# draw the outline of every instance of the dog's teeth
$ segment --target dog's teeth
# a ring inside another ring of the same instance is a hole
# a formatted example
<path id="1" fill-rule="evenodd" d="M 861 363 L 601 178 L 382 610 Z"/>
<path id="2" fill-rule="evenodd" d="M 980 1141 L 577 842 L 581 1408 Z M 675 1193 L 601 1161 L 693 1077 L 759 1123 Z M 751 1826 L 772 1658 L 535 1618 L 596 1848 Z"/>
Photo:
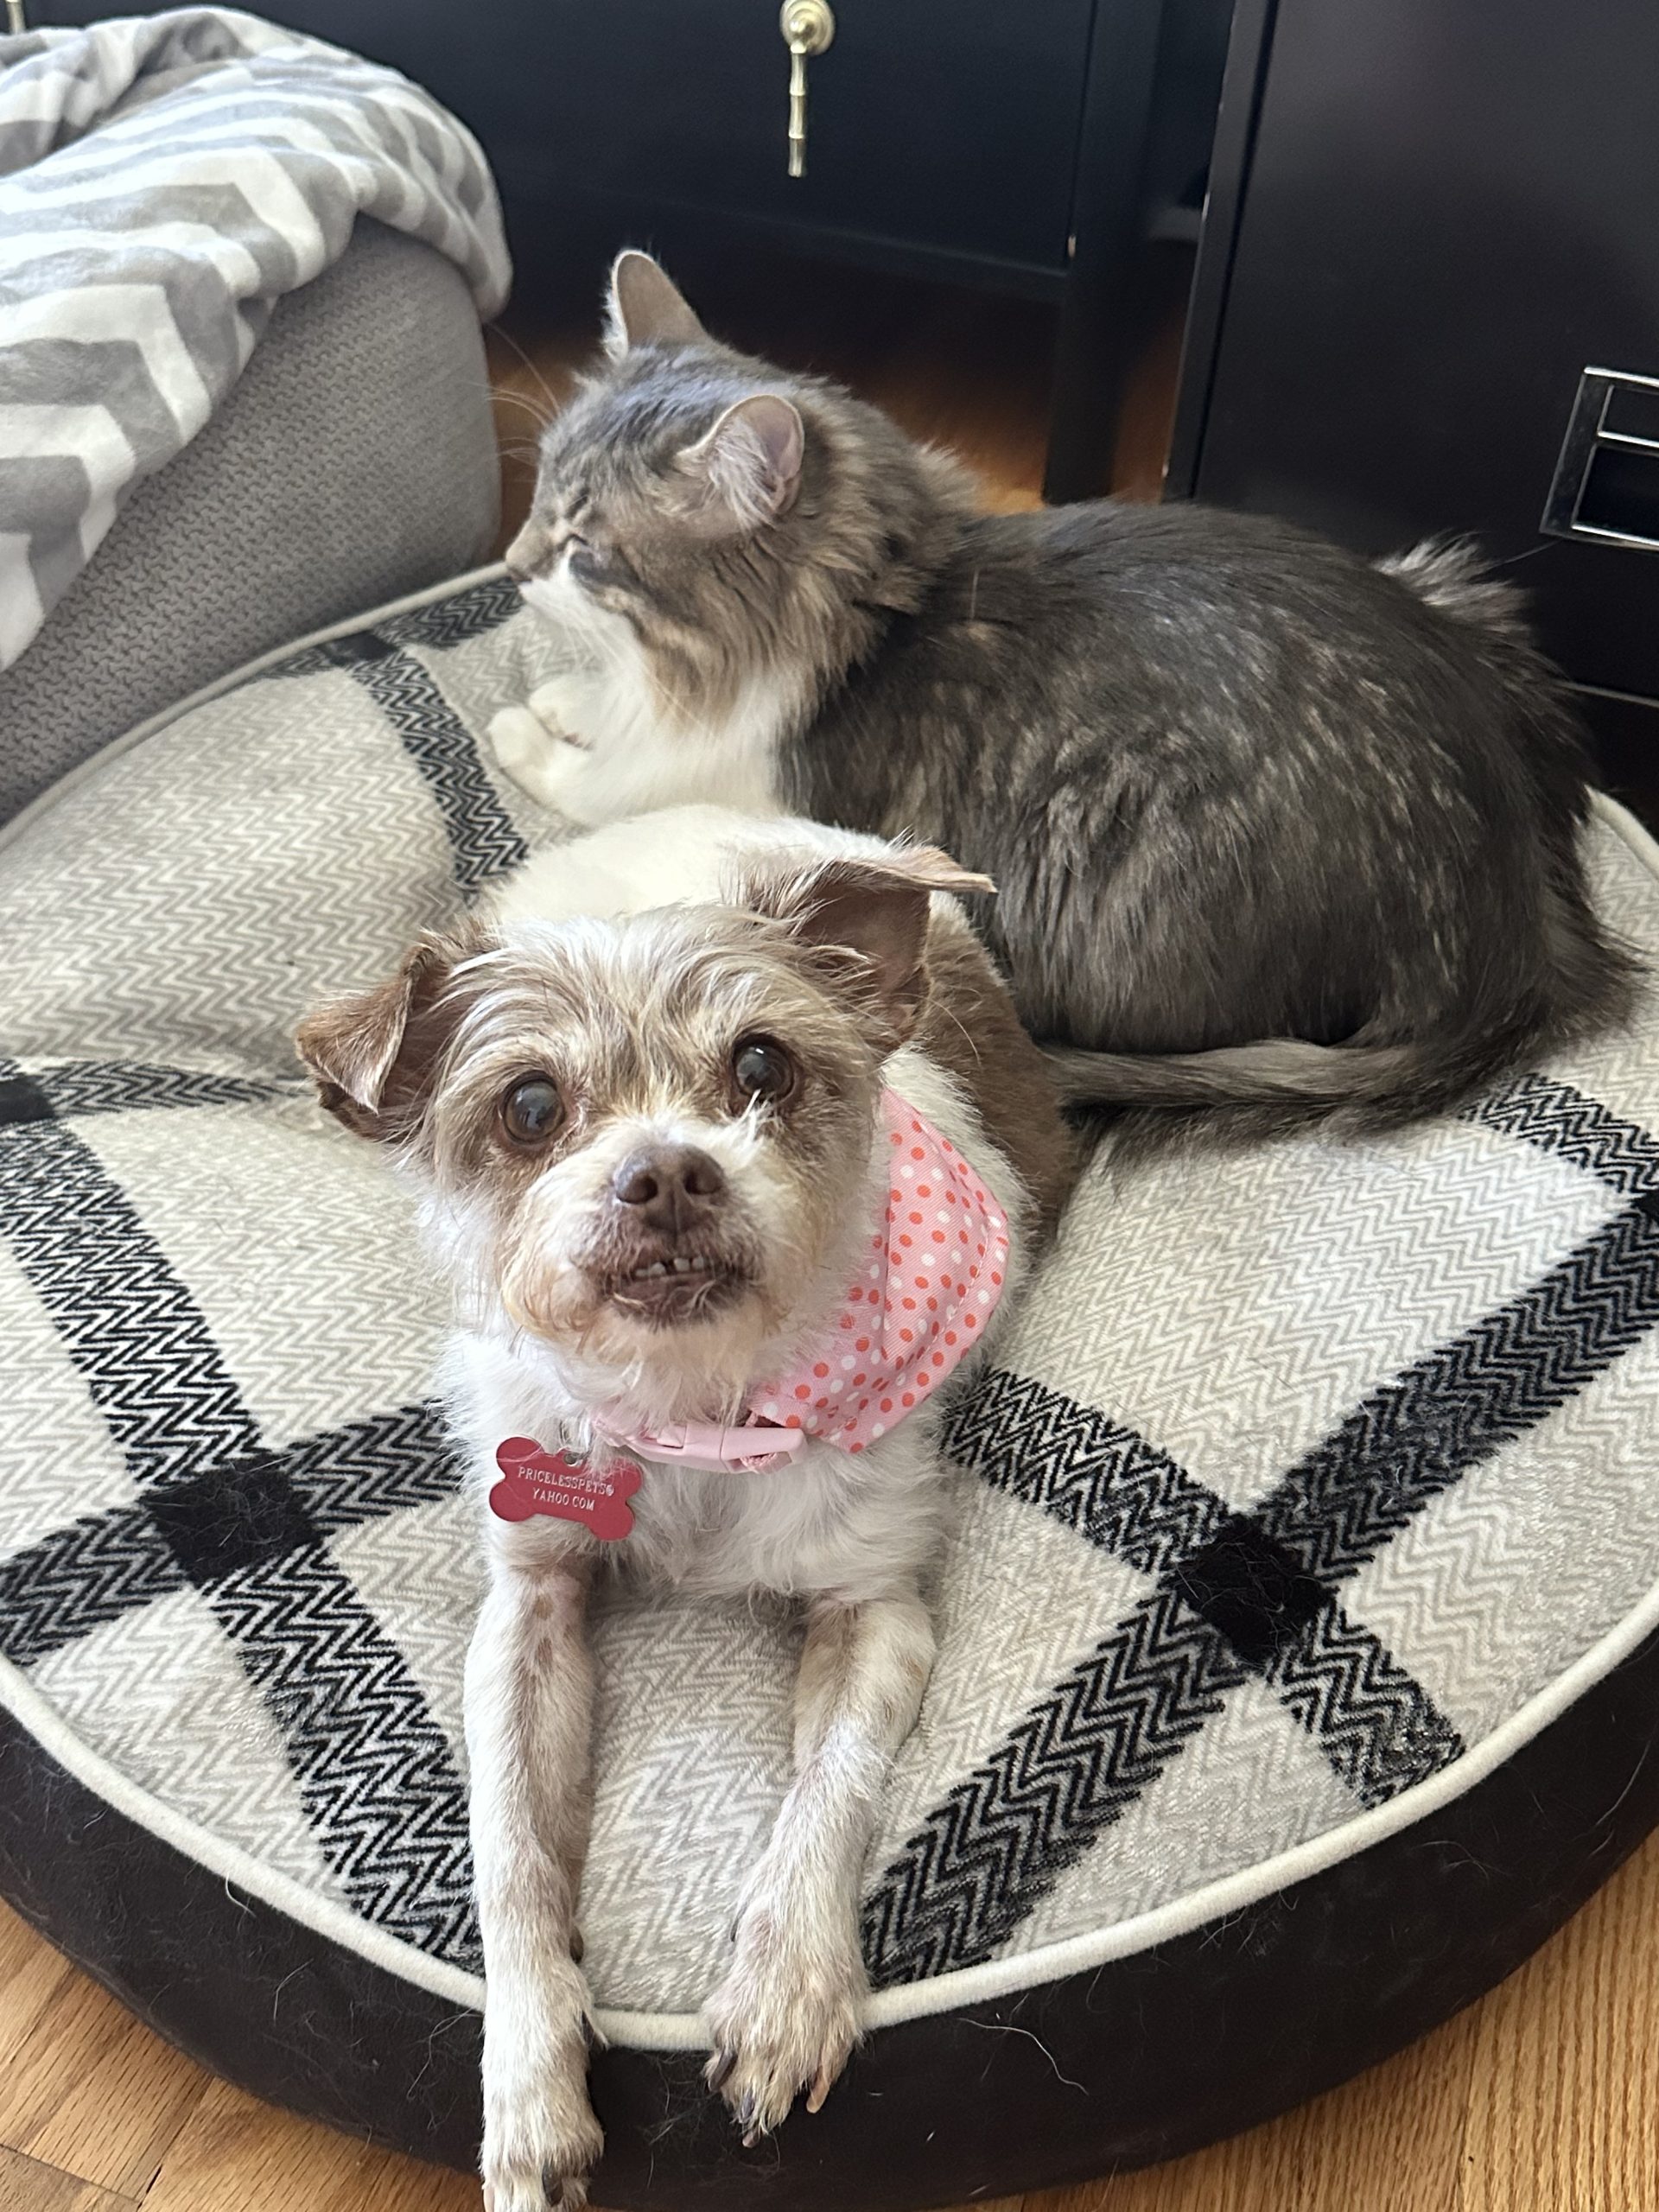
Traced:
<path id="1" fill-rule="evenodd" d="M 635 1269 L 628 1280 L 638 1282 L 652 1280 L 667 1280 L 689 1274 L 712 1275 L 717 1264 L 708 1255 L 677 1255 L 669 1262 L 655 1262 Z"/>

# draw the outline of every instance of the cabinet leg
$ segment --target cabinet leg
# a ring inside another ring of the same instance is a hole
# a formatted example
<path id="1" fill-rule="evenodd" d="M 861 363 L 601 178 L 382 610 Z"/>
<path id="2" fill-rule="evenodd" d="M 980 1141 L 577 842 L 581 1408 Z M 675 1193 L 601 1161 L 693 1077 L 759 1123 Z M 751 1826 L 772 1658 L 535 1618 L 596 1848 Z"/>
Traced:
<path id="1" fill-rule="evenodd" d="M 1138 325 L 1139 273 L 1147 231 L 1146 171 L 1165 0 L 1099 0 L 1090 54 L 1073 204 L 1071 271 L 1062 309 L 1056 358 L 1043 496 L 1055 505 L 1099 494 L 1108 490 L 1122 389 Z"/>

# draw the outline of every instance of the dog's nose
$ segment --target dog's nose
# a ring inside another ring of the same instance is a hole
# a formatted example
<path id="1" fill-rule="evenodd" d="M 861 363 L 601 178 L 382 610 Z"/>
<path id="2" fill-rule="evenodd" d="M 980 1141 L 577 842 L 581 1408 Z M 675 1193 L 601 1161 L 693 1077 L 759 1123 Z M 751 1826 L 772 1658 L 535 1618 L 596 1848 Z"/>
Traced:
<path id="1" fill-rule="evenodd" d="M 636 1210 L 645 1225 L 662 1232 L 678 1235 L 726 1189 L 725 1178 L 716 1162 L 705 1153 L 689 1146 L 664 1146 L 635 1152 L 615 1170 L 611 1181 L 613 1195 L 621 1205 Z"/>

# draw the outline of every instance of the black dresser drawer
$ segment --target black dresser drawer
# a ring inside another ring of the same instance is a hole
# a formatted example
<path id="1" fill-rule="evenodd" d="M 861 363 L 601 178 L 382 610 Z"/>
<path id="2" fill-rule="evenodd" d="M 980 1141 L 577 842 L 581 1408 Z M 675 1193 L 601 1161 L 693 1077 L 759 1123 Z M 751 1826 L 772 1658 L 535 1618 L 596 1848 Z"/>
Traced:
<path id="1" fill-rule="evenodd" d="M 687 204 L 1058 270 L 1064 266 L 1092 0 L 840 0 L 833 46 L 808 64 L 806 175 L 786 175 L 787 55 L 772 0 L 612 0 L 601 9 L 573 0 L 524 9 L 526 46 L 546 73 L 543 86 L 521 83 L 512 124 L 497 130 L 493 151 L 506 188 L 598 188 L 623 196 Z"/>
<path id="2" fill-rule="evenodd" d="M 1220 503 L 1292 516 L 1374 552 L 1434 532 L 1473 533 L 1525 591 L 1548 651 L 1580 683 L 1659 701 L 1659 20 L 1651 0 L 1604 0 L 1587 11 L 1550 0 L 1280 0 L 1239 9 L 1228 99 L 1261 82 L 1254 137 L 1218 168 L 1195 296 L 1223 302 L 1211 342 L 1190 340 L 1172 484 Z M 1236 234 L 1220 216 L 1233 190 L 1240 196 Z"/>
<path id="3" fill-rule="evenodd" d="M 481 137 L 508 199 L 573 210 L 594 199 L 651 209 L 694 208 L 1063 275 L 1095 0 L 835 0 L 836 33 L 830 49 L 808 64 L 806 175 L 791 180 L 785 170 L 789 60 L 775 0 L 499 0 L 464 7 L 423 0 L 269 0 L 262 13 L 400 67 L 455 111 Z M 83 22 L 111 10 L 90 0 L 33 0 L 32 22 Z"/>

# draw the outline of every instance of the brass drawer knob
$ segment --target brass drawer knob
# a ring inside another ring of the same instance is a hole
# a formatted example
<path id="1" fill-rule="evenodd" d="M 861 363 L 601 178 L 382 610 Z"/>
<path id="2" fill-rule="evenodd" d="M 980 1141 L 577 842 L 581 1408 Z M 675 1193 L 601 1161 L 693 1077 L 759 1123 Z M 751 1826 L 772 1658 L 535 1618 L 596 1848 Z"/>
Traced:
<path id="1" fill-rule="evenodd" d="M 804 175 L 806 130 L 806 60 L 822 54 L 832 42 L 836 29 L 834 13 L 826 0 L 784 0 L 779 16 L 780 29 L 791 55 L 788 124 L 788 175 L 798 179 Z"/>

